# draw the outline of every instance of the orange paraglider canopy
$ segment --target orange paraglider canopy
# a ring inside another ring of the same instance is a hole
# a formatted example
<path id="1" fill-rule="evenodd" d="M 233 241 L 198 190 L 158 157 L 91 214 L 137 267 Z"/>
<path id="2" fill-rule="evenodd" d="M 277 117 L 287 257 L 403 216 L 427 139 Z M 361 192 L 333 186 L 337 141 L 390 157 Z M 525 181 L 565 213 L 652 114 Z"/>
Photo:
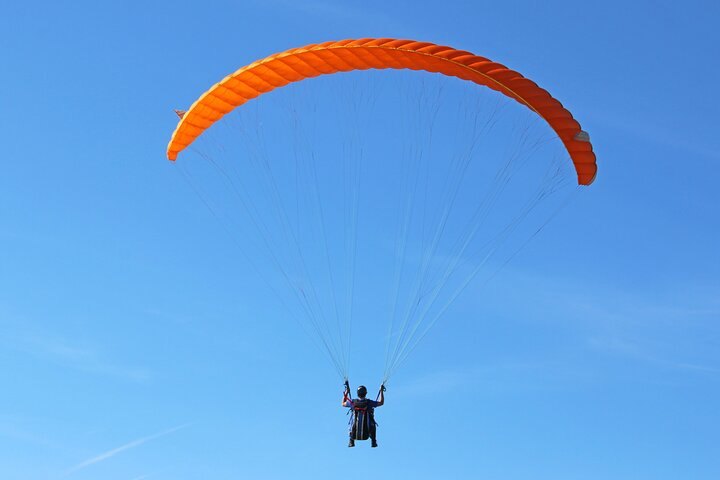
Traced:
<path id="1" fill-rule="evenodd" d="M 564 144 L 575 166 L 579 185 L 592 184 L 597 171 L 596 160 L 588 135 L 563 105 L 535 83 L 503 65 L 468 52 L 424 42 L 389 39 L 361 39 L 314 44 L 273 55 L 241 68 L 212 87 L 199 98 L 181 118 L 168 145 L 167 155 L 170 160 L 175 160 L 178 154 L 214 123 L 235 108 L 260 95 L 293 82 L 325 74 L 365 69 L 408 69 L 439 73 L 474 82 L 500 92 L 526 106 L 545 119 Z"/>

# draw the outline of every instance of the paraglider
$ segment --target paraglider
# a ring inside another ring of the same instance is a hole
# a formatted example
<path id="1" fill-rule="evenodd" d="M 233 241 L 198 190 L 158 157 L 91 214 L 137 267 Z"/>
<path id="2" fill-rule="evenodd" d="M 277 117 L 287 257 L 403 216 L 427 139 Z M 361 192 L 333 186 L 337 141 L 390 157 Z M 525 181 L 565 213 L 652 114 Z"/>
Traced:
<path id="1" fill-rule="evenodd" d="M 485 120 L 474 102 L 460 101 L 456 111 L 448 111 L 440 149 L 432 142 L 434 125 L 446 105 L 439 95 L 429 95 L 423 84 L 410 121 L 401 129 L 399 121 L 385 124 L 386 111 L 348 128 L 350 141 L 334 144 L 343 122 L 317 114 L 326 125 L 303 130 L 304 118 L 288 105 L 290 121 L 270 127 L 254 118 L 228 129 L 245 140 L 245 152 L 222 164 L 227 149 L 210 144 L 196 151 L 220 180 L 207 189 L 193 187 L 217 218 L 243 231 L 238 242 L 247 245 L 246 258 L 261 274 L 275 268 L 278 277 L 266 281 L 295 319 L 305 318 L 303 327 L 324 351 L 345 383 L 342 405 L 352 411 L 349 446 L 368 438 L 377 447 L 374 409 L 383 405 L 386 382 L 480 271 L 484 270 L 539 206 L 568 186 L 563 170 L 570 164 L 576 185 L 591 185 L 597 174 L 596 158 L 588 134 L 561 103 L 534 82 L 503 65 L 465 51 L 423 42 L 389 39 L 362 39 L 314 44 L 276 54 L 242 67 L 210 88 L 186 110 L 175 110 L 180 119 L 167 148 L 167 159 L 174 160 L 193 143 L 208 136 L 204 132 L 239 107 L 267 93 L 312 77 L 368 70 L 412 70 L 440 75 L 466 85 L 487 87 L 549 130 L 571 162 L 530 162 L 527 158 L 551 142 L 546 139 L 528 141 L 528 126 L 491 136 L 503 116 L 493 109 Z M 348 377 L 352 323 L 361 297 L 389 319 L 385 367 L 377 400 L 366 399 L 367 389 L 361 386 L 356 399 L 351 398 Z M 569 202 L 565 200 L 543 217 L 489 270 L 488 279 L 496 273 Z M 489 147 L 486 158 L 501 157 L 495 166 L 488 161 L 477 167 L 472 163 L 483 140 L 507 135 L 518 135 L 503 152 Z M 367 224 L 361 229 L 358 211 L 362 208 L 360 184 L 371 183 L 371 194 L 386 193 L 381 203 L 366 199 Z M 386 142 L 398 142 L 401 146 L 383 146 L 381 154 L 366 154 L 367 143 L 384 134 Z M 358 266 L 376 265 L 360 292 Z M 357 259 L 364 246 L 359 234 L 367 232 L 372 238 L 363 263 Z M 395 233 L 395 249 L 384 252 L 382 241 L 387 232 Z M 526 197 L 507 192 L 516 177 L 520 185 L 515 190 Z M 363 179 L 375 167 L 380 173 L 370 182 Z M 378 299 L 378 291 L 391 293 L 385 304 Z M 213 202 L 203 195 L 228 192 Z M 401 87 L 391 100 L 400 102 L 405 92 Z M 323 139 L 313 144 L 307 137 L 320 133 Z M 357 134 L 359 126 L 375 129 L 364 135 Z M 365 95 L 382 95 L 380 91 L 358 89 Z M 265 139 L 263 130 L 273 128 L 271 142 Z M 332 102 L 331 114 L 345 113 Z M 505 198 L 508 212 L 496 206 Z M 379 287 L 382 278 L 388 279 L 386 287 Z M 192 183 L 195 175 L 185 175 Z"/>
<path id="2" fill-rule="evenodd" d="M 362 385 L 357 388 L 357 398 L 353 399 L 350 392 L 349 381 L 346 381 L 342 404 L 343 407 L 349 408 L 350 419 L 349 424 L 349 442 L 348 447 L 355 447 L 355 440 L 371 440 L 371 447 L 374 448 L 378 446 L 377 442 L 376 431 L 377 424 L 375 420 L 374 409 L 384 405 L 384 394 L 386 390 L 385 386 L 381 384 L 377 399 L 373 400 L 366 398 L 367 394 L 367 388 Z"/>

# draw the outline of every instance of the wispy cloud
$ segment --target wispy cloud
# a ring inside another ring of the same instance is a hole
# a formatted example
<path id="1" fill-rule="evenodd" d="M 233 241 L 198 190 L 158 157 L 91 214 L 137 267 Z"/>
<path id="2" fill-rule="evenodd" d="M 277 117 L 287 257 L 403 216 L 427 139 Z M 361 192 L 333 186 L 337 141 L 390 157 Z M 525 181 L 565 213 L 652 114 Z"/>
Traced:
<path id="1" fill-rule="evenodd" d="M 587 351 L 615 357 L 658 369 L 711 374 L 720 373 L 720 358 L 706 341 L 720 335 L 720 293 L 715 285 L 682 285 L 669 292 L 659 293 L 641 289 L 629 290 L 613 285 L 579 283 L 571 279 L 556 278 L 508 269 L 503 280 L 517 288 L 506 290 L 508 297 L 506 305 L 517 305 L 518 316 L 527 316 L 524 305 L 533 305 L 533 322 L 561 325 L 565 331 L 574 335 L 577 347 Z M 515 301 L 515 291 L 522 295 L 522 301 Z"/>
<path id="2" fill-rule="evenodd" d="M 106 460 L 120 453 L 137 447 L 150 441 L 173 433 L 187 427 L 190 424 L 184 424 L 135 440 L 121 446 L 105 452 L 88 459 L 76 465 L 65 472 L 64 477 L 83 469 Z M 147 475 L 138 477 L 139 478 L 147 478 Z"/>
<path id="3" fill-rule="evenodd" d="M 0 347 L 20 352 L 64 366 L 89 373 L 111 376 L 139 382 L 147 381 L 150 377 L 150 372 L 142 368 L 135 368 L 117 365 L 104 359 L 96 349 L 70 341 L 63 337 L 35 329 L 31 330 L 25 328 L 14 332 L 5 332 L 0 339 Z"/>
<path id="4" fill-rule="evenodd" d="M 626 339 L 614 338 L 592 338 L 589 343 L 596 350 L 621 356 L 625 358 L 631 358 L 640 362 L 663 368 L 713 374 L 720 373 L 720 368 L 681 361 L 675 361 L 659 355 L 649 346 L 644 344 Z"/>
<path id="5" fill-rule="evenodd" d="M 47 449 L 56 449 L 60 446 L 55 443 L 50 441 L 46 438 L 22 427 L 13 424 L 18 420 L 14 417 L 4 415 L 0 417 L 0 438 L 5 437 L 17 445 L 23 443 L 32 445 L 36 447 Z"/>

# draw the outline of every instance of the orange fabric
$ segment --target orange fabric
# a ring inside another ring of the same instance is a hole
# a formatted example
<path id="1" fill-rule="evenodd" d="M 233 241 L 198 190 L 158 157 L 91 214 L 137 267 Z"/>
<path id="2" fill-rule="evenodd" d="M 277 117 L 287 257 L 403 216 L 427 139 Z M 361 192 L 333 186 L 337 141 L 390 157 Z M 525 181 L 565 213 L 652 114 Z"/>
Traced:
<path id="1" fill-rule="evenodd" d="M 502 65 L 464 51 L 429 43 L 390 39 L 361 39 L 315 44 L 273 55 L 241 68 L 215 85 L 198 99 L 179 121 L 168 146 L 167 155 L 170 160 L 175 160 L 178 154 L 221 117 L 248 101 L 276 88 L 307 78 L 344 71 L 371 69 L 408 69 L 428 71 L 456 77 L 489 87 L 506 95 L 529 107 L 548 122 L 564 144 L 576 168 L 579 185 L 589 185 L 594 180 L 597 170 L 596 159 L 587 135 L 569 112 L 545 90 L 520 74 Z"/>

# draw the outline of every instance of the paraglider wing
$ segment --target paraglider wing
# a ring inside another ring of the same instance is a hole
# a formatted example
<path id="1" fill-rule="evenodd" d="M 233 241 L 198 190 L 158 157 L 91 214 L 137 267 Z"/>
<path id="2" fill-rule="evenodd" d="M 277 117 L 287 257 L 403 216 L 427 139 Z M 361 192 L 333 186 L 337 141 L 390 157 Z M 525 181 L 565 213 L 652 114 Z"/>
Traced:
<path id="1" fill-rule="evenodd" d="M 365 69 L 411 69 L 444 74 L 486 86 L 516 100 L 541 116 L 559 136 L 574 163 L 579 185 L 588 185 L 593 182 L 597 170 L 596 161 L 589 138 L 569 111 L 546 91 L 519 73 L 492 61 L 468 52 L 424 42 L 389 39 L 361 39 L 315 44 L 273 55 L 241 68 L 218 83 L 200 97 L 181 118 L 168 146 L 167 155 L 170 160 L 175 160 L 178 154 L 213 124 L 235 108 L 260 95 L 293 82 L 325 74 Z"/>

